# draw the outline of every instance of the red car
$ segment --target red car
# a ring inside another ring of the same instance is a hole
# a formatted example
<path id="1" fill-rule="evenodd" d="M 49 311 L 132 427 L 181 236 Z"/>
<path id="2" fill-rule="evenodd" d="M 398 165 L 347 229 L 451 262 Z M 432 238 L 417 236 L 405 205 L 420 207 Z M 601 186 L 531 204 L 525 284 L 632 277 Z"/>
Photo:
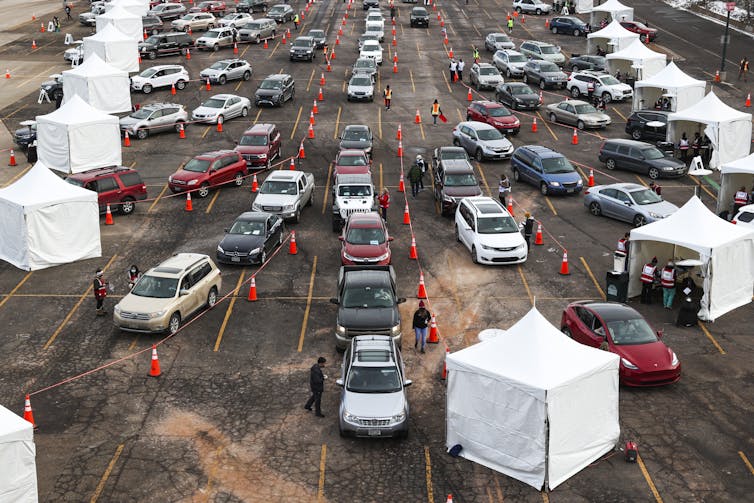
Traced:
<path id="1" fill-rule="evenodd" d="M 651 28 L 640 22 L 634 21 L 621 21 L 620 23 L 622 27 L 632 32 L 640 35 L 640 40 L 646 43 L 648 37 L 649 41 L 653 41 L 657 38 L 658 31 L 657 29 Z"/>
<path id="2" fill-rule="evenodd" d="M 217 1 L 213 0 L 211 1 L 205 1 L 198 4 L 190 9 L 189 12 L 208 12 L 210 13 L 224 15 L 227 8 L 225 1 Z"/>
<path id="3" fill-rule="evenodd" d="M 489 101 L 473 101 L 467 108 L 466 121 L 472 121 L 470 120 L 486 123 L 496 128 L 502 133 L 506 134 L 517 135 L 520 130 L 520 120 L 513 114 L 501 103 Z"/>
<path id="4" fill-rule="evenodd" d="M 240 153 L 246 161 L 247 165 L 253 168 L 270 167 L 273 160 L 280 156 L 281 148 L 281 135 L 277 127 L 272 124 L 256 124 L 244 132 L 241 137 L 234 150 Z"/>
<path id="5" fill-rule="evenodd" d="M 209 194 L 210 188 L 229 183 L 239 186 L 243 185 L 245 177 L 248 173 L 247 164 L 238 152 L 230 150 L 221 150 L 202 154 L 195 157 L 169 177 L 169 187 L 173 193 L 183 192 L 197 189 L 195 194 L 204 199 Z"/>
<path id="6" fill-rule="evenodd" d="M 334 175 L 343 174 L 371 174 L 371 162 L 364 150 L 352 149 L 344 149 L 340 150 L 335 160 L 335 164 Z"/>
<path id="7" fill-rule="evenodd" d="M 679 380 L 681 375 L 681 365 L 675 353 L 661 341 L 662 331 L 655 332 L 643 317 L 631 307 L 620 303 L 594 302 L 576 302 L 568 305 L 562 314 L 561 331 L 575 341 L 589 346 L 601 348 L 617 354 L 620 358 L 619 374 L 621 383 L 628 386 L 657 386 L 673 383 Z"/>
<path id="8" fill-rule="evenodd" d="M 136 206 L 135 201 L 147 199 L 147 189 L 138 172 L 131 168 L 119 166 L 115 167 L 99 168 L 70 175 L 65 179 L 68 183 L 97 192 L 100 213 L 105 213 L 107 206 L 111 205 L 111 211 L 127 215 L 134 211 Z"/>
<path id="9" fill-rule="evenodd" d="M 348 219 L 339 238 L 342 243 L 341 252 L 342 265 L 387 265 L 391 263 L 391 252 L 389 244 L 394 239 L 389 236 L 384 222 L 379 214 L 375 212 L 369 213 L 352 213 Z"/>

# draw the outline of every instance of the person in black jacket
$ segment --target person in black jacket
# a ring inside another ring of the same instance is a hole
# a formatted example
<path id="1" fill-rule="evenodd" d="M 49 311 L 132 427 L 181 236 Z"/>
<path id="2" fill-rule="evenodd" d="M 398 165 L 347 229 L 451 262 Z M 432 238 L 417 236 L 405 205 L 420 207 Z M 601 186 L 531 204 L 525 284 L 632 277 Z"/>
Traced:
<path id="1" fill-rule="evenodd" d="M 326 377 L 323 373 L 322 370 L 326 363 L 326 358 L 322 357 L 319 357 L 317 363 L 310 368 L 310 387 L 312 395 L 311 396 L 306 403 L 304 408 L 309 411 L 313 410 L 311 409 L 314 404 L 317 417 L 324 417 L 321 411 L 321 398 L 324 388 L 324 381 Z"/>
<path id="2" fill-rule="evenodd" d="M 529 249 L 531 237 L 533 233 L 534 220 L 530 213 L 526 211 L 525 215 L 525 219 L 522 223 L 522 228 L 525 241 L 527 246 L 527 250 Z"/>

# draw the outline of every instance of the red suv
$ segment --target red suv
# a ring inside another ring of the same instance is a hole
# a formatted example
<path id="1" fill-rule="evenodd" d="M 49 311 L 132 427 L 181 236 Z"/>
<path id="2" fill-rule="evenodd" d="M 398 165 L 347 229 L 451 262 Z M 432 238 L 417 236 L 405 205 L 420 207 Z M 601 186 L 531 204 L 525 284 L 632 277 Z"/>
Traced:
<path id="1" fill-rule="evenodd" d="M 135 201 L 147 199 L 147 189 L 138 172 L 132 168 L 122 167 L 114 167 L 100 168 L 70 175 L 65 179 L 68 183 L 97 192 L 100 212 L 105 214 L 108 203 L 113 211 L 117 211 L 125 215 L 131 214 L 135 209 Z"/>
<path id="2" fill-rule="evenodd" d="M 473 101 L 467 108 L 466 120 L 482 122 L 490 125 L 496 128 L 502 133 L 506 134 L 517 135 L 520 130 L 520 120 L 501 103 L 489 101 Z"/>
<path id="3" fill-rule="evenodd" d="M 210 1 L 204 1 L 193 7 L 188 12 L 207 12 L 215 14 L 224 15 L 227 7 L 225 1 L 217 1 L 214 0 Z"/>
<path id="4" fill-rule="evenodd" d="M 367 154 L 364 150 L 354 149 L 344 149 L 339 151 L 335 160 L 335 165 L 334 174 L 371 174 L 371 162 Z"/>
<path id="5" fill-rule="evenodd" d="M 647 36 L 649 41 L 653 41 L 657 38 L 658 30 L 654 28 L 650 28 L 644 24 L 640 22 L 634 21 L 621 21 L 620 24 L 622 27 L 631 32 L 636 33 L 640 35 L 640 40 L 645 43 L 647 42 Z"/>
<path id="6" fill-rule="evenodd" d="M 281 135 L 277 127 L 271 124 L 257 124 L 243 133 L 234 150 L 240 153 L 249 167 L 270 167 L 272 161 L 276 158 L 280 156 L 281 144 Z"/>
<path id="7" fill-rule="evenodd" d="M 206 153 L 196 156 L 169 177 L 169 187 L 173 193 L 195 190 L 198 197 L 205 198 L 209 193 L 210 188 L 233 182 L 237 186 L 243 185 L 244 177 L 248 175 L 246 162 L 237 151 L 221 150 Z"/>
<path id="8" fill-rule="evenodd" d="M 391 252 L 389 244 L 394 239 L 389 236 L 384 222 L 377 212 L 361 213 L 356 212 L 350 215 L 339 238 L 342 243 L 341 254 L 342 265 L 387 265 L 391 263 Z"/>

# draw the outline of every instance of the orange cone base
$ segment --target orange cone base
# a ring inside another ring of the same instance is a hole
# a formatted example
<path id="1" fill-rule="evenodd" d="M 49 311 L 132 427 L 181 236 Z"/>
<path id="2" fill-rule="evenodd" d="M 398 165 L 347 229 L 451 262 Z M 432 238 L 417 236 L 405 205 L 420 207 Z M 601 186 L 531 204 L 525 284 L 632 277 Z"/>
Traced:
<path id="1" fill-rule="evenodd" d="M 297 253 L 297 245 L 294 231 L 292 231 L 292 233 L 289 248 L 289 254 L 294 255 L 298 254 Z"/>
<path id="2" fill-rule="evenodd" d="M 33 413 L 30 402 L 30 395 L 26 393 L 25 397 L 25 401 L 23 417 L 26 421 L 30 422 L 35 430 L 37 429 L 37 425 L 36 425 L 33 417 Z"/>
<path id="3" fill-rule="evenodd" d="M 427 342 L 434 344 L 439 343 L 439 339 L 437 326 L 435 316 L 432 314 L 429 334 Z"/>
<path id="4" fill-rule="evenodd" d="M 161 371 L 158 357 L 157 350 L 155 344 L 152 347 L 151 367 L 148 375 L 151 377 L 158 377 L 161 375 Z"/>
<path id="5" fill-rule="evenodd" d="M 185 211 L 193 211 L 193 206 L 192 202 L 191 195 L 190 193 L 187 193 L 187 195 L 185 207 Z"/>
<path id="6" fill-rule="evenodd" d="M 247 297 L 247 301 L 257 301 L 257 291 L 256 286 L 255 279 L 253 276 L 250 285 L 249 292 Z"/>
<path id="7" fill-rule="evenodd" d="M 106 213 L 105 224 L 108 225 L 112 225 L 114 224 L 113 217 L 111 211 L 109 203 L 106 207 Z"/>

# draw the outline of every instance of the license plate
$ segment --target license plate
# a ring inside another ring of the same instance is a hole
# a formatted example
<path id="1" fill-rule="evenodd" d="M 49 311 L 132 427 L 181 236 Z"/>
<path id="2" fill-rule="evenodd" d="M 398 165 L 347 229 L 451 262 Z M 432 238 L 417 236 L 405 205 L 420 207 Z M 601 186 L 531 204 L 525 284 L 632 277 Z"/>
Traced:
<path id="1" fill-rule="evenodd" d="M 567 189 L 567 193 L 573 193 L 575 189 L 569 188 L 571 189 Z"/>
<path id="2" fill-rule="evenodd" d="M 231 257 L 231 261 L 234 262 L 240 262 L 240 257 L 236 256 L 232 256 L 234 257 Z"/>
<path id="3" fill-rule="evenodd" d="M 381 434 L 381 430 L 377 429 L 369 429 L 368 431 L 368 435 L 371 436 L 380 436 Z"/>

